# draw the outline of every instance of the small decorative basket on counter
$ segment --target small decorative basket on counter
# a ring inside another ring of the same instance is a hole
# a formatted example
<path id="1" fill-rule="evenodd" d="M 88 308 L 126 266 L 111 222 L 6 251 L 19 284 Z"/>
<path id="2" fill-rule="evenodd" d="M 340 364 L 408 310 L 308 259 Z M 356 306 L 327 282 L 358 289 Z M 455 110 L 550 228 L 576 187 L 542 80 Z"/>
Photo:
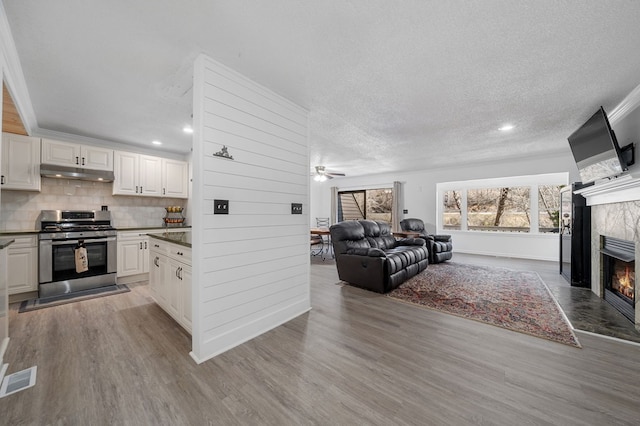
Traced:
<path id="1" fill-rule="evenodd" d="M 163 219 L 164 223 L 164 226 L 168 227 L 173 226 L 184 226 L 184 215 L 183 217 L 184 208 L 180 206 L 169 206 L 165 207 L 166 213 Z"/>

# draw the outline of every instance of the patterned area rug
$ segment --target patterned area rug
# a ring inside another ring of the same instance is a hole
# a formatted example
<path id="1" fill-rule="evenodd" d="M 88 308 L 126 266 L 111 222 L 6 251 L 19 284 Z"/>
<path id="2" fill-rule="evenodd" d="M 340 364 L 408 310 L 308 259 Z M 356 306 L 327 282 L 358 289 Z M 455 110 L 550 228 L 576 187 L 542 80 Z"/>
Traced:
<path id="1" fill-rule="evenodd" d="M 387 295 L 392 298 L 474 320 L 577 347 L 581 347 L 567 319 L 545 284 L 536 272 L 510 270 L 510 269 L 447 262 L 431 265 L 423 272 L 405 282 Z"/>

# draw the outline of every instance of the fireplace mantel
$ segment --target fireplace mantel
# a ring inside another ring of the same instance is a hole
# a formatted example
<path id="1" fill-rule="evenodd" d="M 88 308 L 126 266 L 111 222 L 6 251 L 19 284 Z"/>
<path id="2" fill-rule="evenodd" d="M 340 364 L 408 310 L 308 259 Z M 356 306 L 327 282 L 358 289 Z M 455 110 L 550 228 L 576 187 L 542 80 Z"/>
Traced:
<path id="1" fill-rule="evenodd" d="M 605 182 L 595 184 L 591 186 L 574 191 L 574 193 L 579 194 L 585 197 L 587 205 L 591 206 L 596 205 L 634 201 L 640 200 L 640 176 L 635 176 L 630 174 L 626 174 Z"/>

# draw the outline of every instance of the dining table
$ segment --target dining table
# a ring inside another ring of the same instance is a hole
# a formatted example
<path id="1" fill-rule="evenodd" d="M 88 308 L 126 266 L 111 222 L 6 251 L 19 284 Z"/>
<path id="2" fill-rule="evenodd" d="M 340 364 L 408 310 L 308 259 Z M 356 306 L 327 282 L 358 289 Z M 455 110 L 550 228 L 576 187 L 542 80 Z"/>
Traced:
<path id="1" fill-rule="evenodd" d="M 325 256 L 325 253 L 331 255 L 331 258 L 334 258 L 333 250 L 331 245 L 330 232 L 329 228 L 325 227 L 319 227 L 310 229 L 310 234 L 320 236 L 322 237 L 323 245 L 322 254 L 323 260 Z"/>

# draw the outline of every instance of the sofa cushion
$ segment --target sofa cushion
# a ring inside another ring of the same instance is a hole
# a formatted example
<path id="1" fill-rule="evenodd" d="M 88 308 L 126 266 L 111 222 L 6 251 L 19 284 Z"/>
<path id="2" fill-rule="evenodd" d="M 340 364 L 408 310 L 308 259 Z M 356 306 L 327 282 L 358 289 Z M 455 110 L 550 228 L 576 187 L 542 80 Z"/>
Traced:
<path id="1" fill-rule="evenodd" d="M 388 270 L 391 275 L 403 269 L 406 269 L 409 265 L 416 264 L 428 258 L 428 250 L 422 246 L 400 246 L 396 248 L 386 250 L 385 252 L 387 259 Z"/>
<path id="2" fill-rule="evenodd" d="M 365 237 L 365 233 L 364 228 L 359 221 L 346 221 L 340 223 L 340 226 L 334 226 L 330 227 L 332 244 L 336 255 L 346 253 L 349 249 L 360 248 L 372 248 Z"/>
<path id="3" fill-rule="evenodd" d="M 381 221 L 361 220 L 360 222 L 363 226 L 365 230 L 365 236 L 371 247 L 380 248 L 378 249 L 385 250 L 395 247 L 396 243 L 395 239 L 391 234 L 389 224 Z"/>

